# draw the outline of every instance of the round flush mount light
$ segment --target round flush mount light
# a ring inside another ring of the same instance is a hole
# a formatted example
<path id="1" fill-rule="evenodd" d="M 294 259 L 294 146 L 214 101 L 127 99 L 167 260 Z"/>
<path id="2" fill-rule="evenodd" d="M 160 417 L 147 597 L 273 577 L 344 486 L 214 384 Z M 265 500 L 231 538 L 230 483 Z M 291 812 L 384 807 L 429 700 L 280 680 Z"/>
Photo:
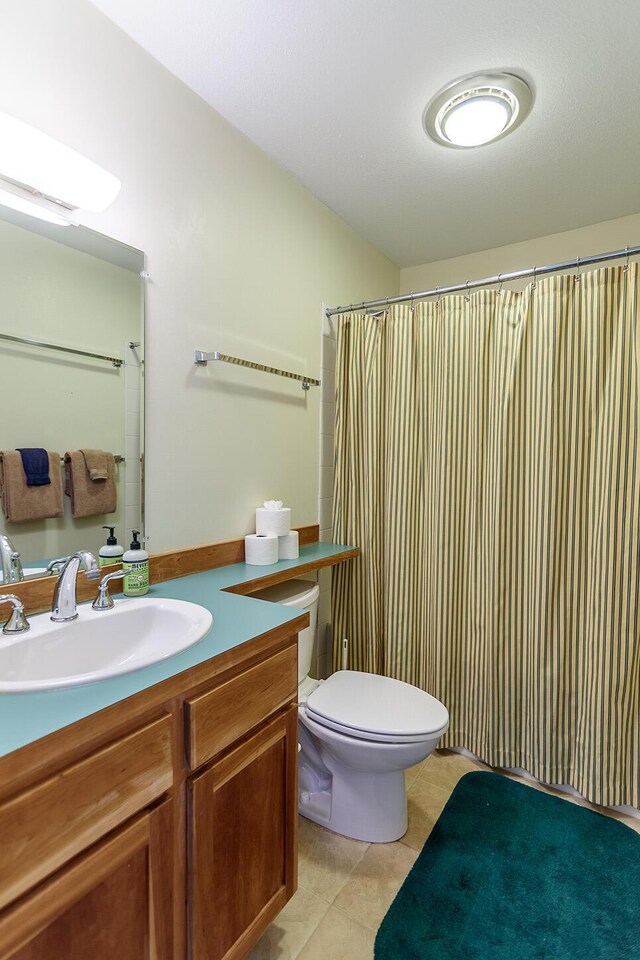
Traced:
<path id="1" fill-rule="evenodd" d="M 426 131 L 433 140 L 445 146 L 463 149 L 482 145 L 502 138 L 521 124 L 529 112 L 532 104 L 531 88 L 519 76 L 503 73 L 466 76 L 448 85 L 431 100 L 424 112 L 423 123 Z"/>

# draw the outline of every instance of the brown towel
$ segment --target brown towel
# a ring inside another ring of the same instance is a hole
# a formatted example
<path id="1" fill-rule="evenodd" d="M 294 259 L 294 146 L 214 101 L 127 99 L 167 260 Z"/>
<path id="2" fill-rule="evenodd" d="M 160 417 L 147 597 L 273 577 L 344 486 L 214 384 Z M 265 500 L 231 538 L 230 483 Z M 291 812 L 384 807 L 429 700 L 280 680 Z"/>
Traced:
<path id="1" fill-rule="evenodd" d="M 108 457 L 112 455 L 102 450 L 81 448 L 80 451 L 83 455 L 85 460 L 87 470 L 92 481 L 103 481 L 108 479 Z"/>
<path id="2" fill-rule="evenodd" d="M 71 499 L 72 518 L 112 513 L 116 510 L 117 500 L 115 462 L 113 455 L 106 453 L 108 475 L 106 480 L 98 481 L 91 480 L 83 452 L 79 451 L 65 452 L 65 492 Z"/>
<path id="3" fill-rule="evenodd" d="M 10 522 L 24 522 L 40 519 L 62 517 L 64 513 L 60 461 L 58 452 L 48 451 L 50 484 L 38 486 L 28 486 L 26 480 L 20 453 L 15 450 L 2 450 L 0 454 L 0 493 L 5 519 Z"/>

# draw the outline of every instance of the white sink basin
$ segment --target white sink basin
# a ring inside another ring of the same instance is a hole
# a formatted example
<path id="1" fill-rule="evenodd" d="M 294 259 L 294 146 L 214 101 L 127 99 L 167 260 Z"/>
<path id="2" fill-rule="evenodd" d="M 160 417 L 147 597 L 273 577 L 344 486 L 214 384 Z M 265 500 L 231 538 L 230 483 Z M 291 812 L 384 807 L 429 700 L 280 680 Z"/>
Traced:
<path id="1" fill-rule="evenodd" d="M 178 600 L 150 598 L 123 598 L 115 601 L 113 609 L 105 611 L 93 611 L 90 605 L 79 606 L 79 619 L 65 623 L 53 623 L 48 612 L 30 618 L 31 629 L 27 633 L 12 637 L 0 635 L 0 692 L 16 692 L 52 689 L 89 683 L 130 672 L 163 660 L 188 648 L 204 637 L 212 626 L 213 618 L 210 612 L 197 604 Z"/>

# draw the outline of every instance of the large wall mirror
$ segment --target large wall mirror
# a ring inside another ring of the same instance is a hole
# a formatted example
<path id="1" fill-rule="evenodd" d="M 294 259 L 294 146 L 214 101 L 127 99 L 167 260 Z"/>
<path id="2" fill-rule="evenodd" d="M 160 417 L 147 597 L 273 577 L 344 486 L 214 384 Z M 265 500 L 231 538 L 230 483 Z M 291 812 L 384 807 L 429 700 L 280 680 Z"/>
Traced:
<path id="1" fill-rule="evenodd" d="M 63 491 L 63 517 L 9 520 L 3 507 L 0 517 L 0 530 L 18 550 L 25 577 L 43 576 L 48 562 L 84 548 L 97 554 L 107 535 L 104 525 L 115 527 L 118 541 L 127 549 L 132 529 L 143 530 L 144 485 L 143 425 L 144 339 L 144 253 L 82 227 L 50 225 L 0 207 L 0 377 L 3 412 L 0 422 L 0 452 L 33 447 L 56 452 Z M 116 508 L 112 512 L 73 517 L 70 497 L 65 494 L 64 454 L 95 448 L 115 455 Z"/>

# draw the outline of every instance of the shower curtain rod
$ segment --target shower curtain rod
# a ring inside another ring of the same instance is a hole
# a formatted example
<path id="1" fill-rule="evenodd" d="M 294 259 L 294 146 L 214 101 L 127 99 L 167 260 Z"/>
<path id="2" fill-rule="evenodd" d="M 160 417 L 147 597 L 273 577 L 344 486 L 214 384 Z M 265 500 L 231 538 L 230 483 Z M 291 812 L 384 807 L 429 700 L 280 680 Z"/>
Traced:
<path id="1" fill-rule="evenodd" d="M 507 282 L 528 277 L 537 278 L 551 273 L 564 272 L 593 264 L 640 255 L 640 246 L 626 247 L 622 250 L 582 257 L 547 266 L 522 269 L 485 278 L 408 294 L 326 309 L 326 317 L 376 307 L 383 307 L 393 304 L 412 302 L 416 300 L 458 292 L 464 292 L 483 287 Z"/>

